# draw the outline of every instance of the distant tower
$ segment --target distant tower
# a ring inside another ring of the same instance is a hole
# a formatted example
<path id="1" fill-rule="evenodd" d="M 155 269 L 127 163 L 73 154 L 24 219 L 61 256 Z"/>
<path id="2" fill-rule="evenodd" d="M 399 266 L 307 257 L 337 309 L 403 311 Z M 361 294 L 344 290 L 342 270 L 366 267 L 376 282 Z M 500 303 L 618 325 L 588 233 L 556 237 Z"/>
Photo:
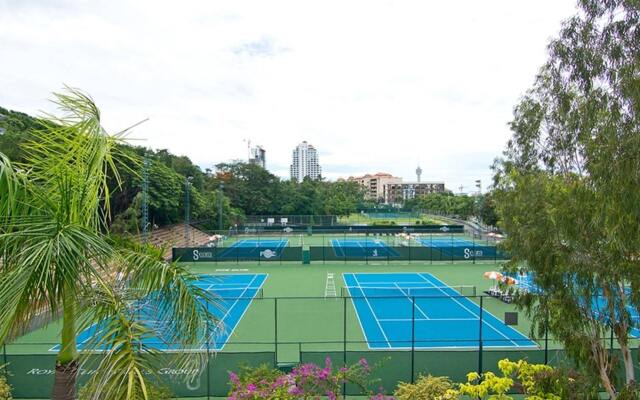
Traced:
<path id="1" fill-rule="evenodd" d="M 421 178 L 422 170 L 419 164 L 415 171 L 417 176 L 417 182 L 419 183 L 421 182 Z"/>

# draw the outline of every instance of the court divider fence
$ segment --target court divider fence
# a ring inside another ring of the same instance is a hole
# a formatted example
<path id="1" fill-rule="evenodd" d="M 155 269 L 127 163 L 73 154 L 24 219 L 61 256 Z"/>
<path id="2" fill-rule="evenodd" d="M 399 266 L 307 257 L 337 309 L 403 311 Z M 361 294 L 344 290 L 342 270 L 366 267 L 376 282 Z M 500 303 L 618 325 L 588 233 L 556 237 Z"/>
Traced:
<path id="1" fill-rule="evenodd" d="M 173 248 L 172 257 L 173 261 L 231 263 L 249 262 L 266 263 L 302 262 L 306 251 L 312 263 L 343 262 L 385 263 L 390 264 L 396 262 L 457 262 L 461 261 L 480 262 L 496 262 L 510 258 L 500 247 L 493 237 L 478 237 L 466 234 L 462 226 L 454 225 L 436 225 L 418 227 L 385 226 L 315 227 L 284 228 L 280 227 L 247 228 L 220 232 L 211 232 L 211 241 L 204 246 L 196 247 Z"/>
<path id="2" fill-rule="evenodd" d="M 372 368 L 372 391 L 382 387 L 384 393 L 391 394 L 399 382 L 414 382 L 422 375 L 447 376 L 455 382 L 464 382 L 468 372 L 498 372 L 498 361 L 507 358 L 511 360 L 525 359 L 530 362 L 571 368 L 574 364 L 559 344 L 546 335 L 535 340 L 537 347 L 506 347 L 507 340 L 484 340 L 482 334 L 483 325 L 478 318 L 478 336 L 450 338 L 446 340 L 464 342 L 466 347 L 432 348 L 429 343 L 443 340 L 447 333 L 442 338 L 430 339 L 416 338 L 415 316 L 411 322 L 411 332 L 398 341 L 385 342 L 390 345 L 401 341 L 402 348 L 370 349 L 372 343 L 366 341 L 350 297 L 323 298 L 254 298 L 245 326 L 240 325 L 221 351 L 215 352 L 211 342 L 204 343 L 198 350 L 188 350 L 190 363 L 178 365 L 175 351 L 143 355 L 152 358 L 153 371 L 144 371 L 151 380 L 159 378 L 177 397 L 198 397 L 202 398 L 226 396 L 229 391 L 229 371 L 238 372 L 242 366 L 255 367 L 264 365 L 287 371 L 299 364 L 309 362 L 324 365 L 326 358 L 330 358 L 334 367 L 353 364 L 364 358 Z M 56 353 L 49 350 L 58 343 L 22 342 L 2 345 L 0 373 L 4 373 L 13 388 L 13 395 L 15 399 L 49 398 L 53 384 Z M 84 384 L 93 374 L 102 354 L 98 351 L 88 357 L 79 369 L 79 385 Z M 356 396 L 360 394 L 358 387 L 345 385 L 342 392 L 347 396 Z M 606 346 L 619 356 L 612 336 L 606 339 Z M 480 299 L 488 296 L 467 296 L 482 305 Z M 480 316 L 489 311 L 481 307 Z M 638 352 L 634 348 L 633 357 L 637 360 Z M 470 341 L 476 342 L 472 347 L 468 345 Z"/>

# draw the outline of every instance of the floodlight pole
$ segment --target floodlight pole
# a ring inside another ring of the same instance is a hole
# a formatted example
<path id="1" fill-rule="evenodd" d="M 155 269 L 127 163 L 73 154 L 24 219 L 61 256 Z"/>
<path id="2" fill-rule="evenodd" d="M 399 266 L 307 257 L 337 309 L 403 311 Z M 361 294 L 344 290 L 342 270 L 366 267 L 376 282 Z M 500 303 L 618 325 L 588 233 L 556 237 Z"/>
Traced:
<path id="1" fill-rule="evenodd" d="M 223 230 L 222 208 L 223 204 L 223 194 L 224 184 L 222 181 L 219 185 L 218 198 L 218 227 L 219 231 Z"/>
<path id="2" fill-rule="evenodd" d="M 190 188 L 193 177 L 189 176 L 185 178 L 185 207 L 184 228 L 185 246 L 189 246 L 189 236 L 190 214 Z"/>
<path id="3" fill-rule="evenodd" d="M 145 152 L 143 164 L 142 197 L 142 227 L 143 243 L 147 244 L 148 240 L 148 229 L 149 225 L 148 210 L 148 200 L 149 178 L 149 159 L 147 153 Z"/>

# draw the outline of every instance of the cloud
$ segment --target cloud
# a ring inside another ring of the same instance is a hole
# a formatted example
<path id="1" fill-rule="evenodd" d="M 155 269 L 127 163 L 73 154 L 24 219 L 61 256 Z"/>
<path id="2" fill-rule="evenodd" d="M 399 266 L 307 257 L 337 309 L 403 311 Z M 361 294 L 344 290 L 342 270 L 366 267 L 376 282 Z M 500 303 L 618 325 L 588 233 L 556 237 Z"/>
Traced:
<path id="1" fill-rule="evenodd" d="M 167 148 L 177 154 L 186 155 L 204 168 L 221 161 L 247 157 L 245 138 L 267 149 L 267 167 L 286 177 L 293 148 L 304 139 L 318 148 L 324 175 L 332 179 L 358 173 L 384 171 L 413 180 L 417 163 L 421 163 L 424 180 L 444 180 L 448 187 L 471 186 L 476 178 L 489 182 L 491 161 L 500 154 L 510 134 L 507 126 L 514 105 L 531 84 L 538 69 L 545 60 L 547 41 L 559 31 L 561 21 L 574 13 L 574 0 L 542 0 L 534 2 L 456 0 L 451 2 L 353 0 L 348 2 L 333 0 L 320 2 L 240 0 L 231 2 L 191 1 L 176 4 L 146 0 L 23 2 L 0 0 L 0 106 L 35 114 L 40 110 L 52 111 L 47 98 L 64 83 L 87 90 L 101 107 L 104 125 L 114 132 L 146 117 L 150 121 L 135 129 L 133 136 L 152 148 Z"/>
<path id="2" fill-rule="evenodd" d="M 256 41 L 245 42 L 236 47 L 232 48 L 232 52 L 238 56 L 265 57 L 273 57 L 289 50 L 283 47 L 277 46 L 274 39 L 265 36 Z"/>

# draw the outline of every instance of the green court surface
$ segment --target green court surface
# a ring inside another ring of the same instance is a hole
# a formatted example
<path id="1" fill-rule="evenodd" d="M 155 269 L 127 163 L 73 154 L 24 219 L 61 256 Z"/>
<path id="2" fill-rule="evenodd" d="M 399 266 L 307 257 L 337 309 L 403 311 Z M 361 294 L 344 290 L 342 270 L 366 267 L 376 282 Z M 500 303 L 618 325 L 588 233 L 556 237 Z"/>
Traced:
<path id="1" fill-rule="evenodd" d="M 263 287 L 263 299 L 254 299 L 222 352 L 277 352 L 277 362 L 300 362 L 300 353 L 307 351 L 343 351 L 346 343 L 347 351 L 367 350 L 365 339 L 354 310 L 351 299 L 339 297 L 343 284 L 342 273 L 361 272 L 429 272 L 449 286 L 476 285 L 478 295 L 490 287 L 493 282 L 482 278 L 483 272 L 499 268 L 497 264 L 446 263 L 429 265 L 425 263 L 378 265 L 371 263 L 367 264 L 347 263 L 301 265 L 296 263 L 274 264 L 254 264 L 192 263 L 193 271 L 201 274 L 267 273 L 268 277 Z M 9 354 L 47 354 L 56 342 L 60 327 L 59 323 L 53 322 L 46 327 L 27 334 L 6 347 Z M 502 320 L 506 311 L 514 311 L 515 307 L 493 298 L 484 297 L 483 308 Z M 324 298 L 327 273 L 334 273 L 338 297 Z M 521 312 L 518 326 L 513 327 L 525 334 L 529 334 L 530 324 Z M 554 342 L 549 342 L 550 349 L 556 347 Z M 472 300 L 478 303 L 478 298 Z"/>
<path id="2" fill-rule="evenodd" d="M 475 285 L 479 295 L 494 283 L 482 277 L 483 272 L 500 268 L 497 264 L 447 263 L 437 263 L 385 264 L 334 263 L 305 265 L 294 263 L 274 264 L 220 263 L 191 263 L 194 272 L 204 274 L 267 273 L 268 277 L 263 287 L 263 299 L 255 298 L 222 352 L 277 351 L 278 362 L 298 362 L 300 351 L 314 350 L 343 351 L 346 338 L 347 350 L 367 350 L 364 336 L 355 313 L 351 299 L 339 297 L 343 285 L 342 274 L 357 272 L 428 272 L 450 286 Z M 34 354 L 49 353 L 49 349 L 55 345 L 60 327 L 59 322 L 53 322 L 46 327 L 30 333 L 7 346 L 7 353 Z M 506 311 L 516 311 L 514 306 L 493 298 L 485 297 L 483 301 L 483 309 L 502 320 Z M 327 273 L 334 273 L 337 297 L 324 298 Z M 516 329 L 528 336 L 530 324 L 521 312 Z M 474 302 L 479 303 L 479 298 L 472 298 Z M 345 319 L 347 323 L 345 332 L 344 325 Z"/>

